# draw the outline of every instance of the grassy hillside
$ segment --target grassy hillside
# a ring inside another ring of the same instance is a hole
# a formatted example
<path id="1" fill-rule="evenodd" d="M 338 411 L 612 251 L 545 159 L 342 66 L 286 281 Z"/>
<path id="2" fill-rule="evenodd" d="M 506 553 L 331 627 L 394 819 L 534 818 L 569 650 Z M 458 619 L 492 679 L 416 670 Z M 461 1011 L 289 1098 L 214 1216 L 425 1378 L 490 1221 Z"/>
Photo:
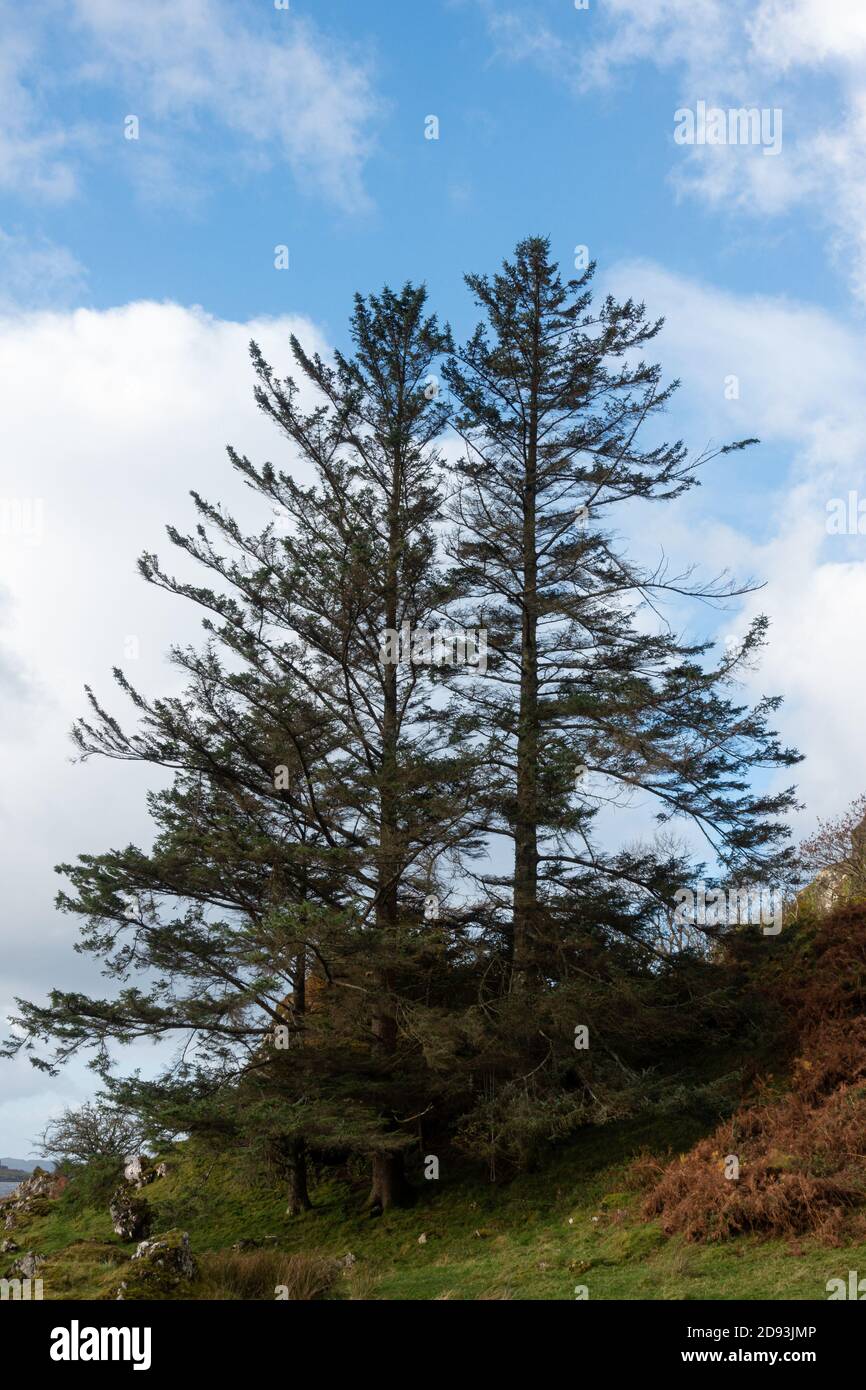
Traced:
<path id="1" fill-rule="evenodd" d="M 860 906 L 841 907 L 830 917 L 793 923 L 784 945 L 759 947 L 764 990 L 789 1019 L 789 1039 L 764 1056 L 744 1037 L 738 1055 L 725 1048 L 689 1059 L 704 1088 L 684 1085 L 675 1109 L 585 1129 L 549 1153 L 543 1170 L 495 1184 L 443 1157 L 440 1180 L 424 1181 L 416 1159 L 416 1205 L 372 1218 L 364 1207 L 370 1179 L 364 1171 L 326 1169 L 328 1178 L 312 1185 L 313 1211 L 289 1218 L 286 1187 L 246 1155 L 213 1153 L 199 1140 L 181 1144 L 165 1156 L 169 1170 L 142 1189 L 152 1211 L 152 1237 L 165 1238 L 183 1263 L 186 1232 L 198 1271 L 174 1281 L 131 1260 L 138 1242 L 124 1243 L 113 1231 L 108 1205 L 120 1175 L 118 1167 L 80 1169 L 69 1183 L 42 1177 L 7 1229 L 0 1273 L 14 1274 L 13 1263 L 34 1252 L 46 1299 L 117 1298 L 273 1299 L 278 1284 L 293 1298 L 408 1300 L 477 1299 L 573 1300 L 578 1286 L 600 1300 L 825 1300 L 827 1281 L 866 1267 L 866 1165 L 861 1138 L 866 1130 L 866 911 Z M 726 1156 L 734 1153 L 743 1167 L 732 1182 L 724 1172 Z M 743 1078 L 739 1100 L 723 1098 L 731 1076 Z"/>
<path id="2" fill-rule="evenodd" d="M 370 1219 L 360 1185 L 332 1181 L 314 1190 L 315 1210 L 301 1217 L 286 1218 L 284 1190 L 240 1164 L 184 1145 L 172 1156 L 170 1173 L 145 1189 L 155 1213 L 154 1232 L 180 1228 L 188 1232 L 200 1274 L 180 1295 L 192 1299 L 273 1298 L 276 1284 L 288 1284 L 293 1296 L 381 1300 L 486 1299 L 572 1300 L 576 1285 L 586 1285 L 590 1299 L 625 1300 L 826 1299 L 825 1281 L 866 1264 L 866 1242 L 831 1249 L 810 1238 L 780 1240 L 743 1237 L 714 1245 L 686 1244 L 681 1236 L 666 1238 L 658 1224 L 641 1216 L 642 1195 L 630 1187 L 629 1161 L 639 1150 L 663 1153 L 672 1142 L 684 1151 L 704 1129 L 696 1119 L 682 1118 L 663 1127 L 631 1123 L 586 1133 L 576 1144 L 558 1153 L 543 1174 L 523 1176 L 505 1187 L 475 1180 L 425 1182 L 415 1208 Z M 19 1247 L 48 1257 L 39 1271 L 46 1299 L 110 1298 L 129 1272 L 134 1243 L 124 1244 L 113 1234 L 104 1196 L 84 1197 L 80 1180 L 13 1233 Z M 232 1253 L 230 1247 L 238 1242 L 260 1242 L 260 1247 Z"/>

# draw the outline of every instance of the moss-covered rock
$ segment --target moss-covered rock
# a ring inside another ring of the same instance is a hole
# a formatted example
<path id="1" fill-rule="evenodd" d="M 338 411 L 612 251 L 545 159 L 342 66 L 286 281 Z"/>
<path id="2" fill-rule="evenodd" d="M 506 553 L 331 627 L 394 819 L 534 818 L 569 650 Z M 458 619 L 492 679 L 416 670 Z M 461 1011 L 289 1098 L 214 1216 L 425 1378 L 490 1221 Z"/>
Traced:
<path id="1" fill-rule="evenodd" d="M 21 1183 L 3 1203 L 0 1212 L 3 1222 L 3 1228 L 8 1231 L 17 1230 L 34 1218 L 48 1213 L 54 1193 L 55 1183 L 51 1175 L 43 1174 L 37 1170 L 35 1175 Z"/>
<path id="2" fill-rule="evenodd" d="M 182 1297 L 182 1286 L 192 1281 L 197 1275 L 197 1263 L 191 1251 L 188 1233 L 178 1230 L 172 1230 L 140 1243 L 113 1294 L 114 1299 L 126 1301 Z"/>

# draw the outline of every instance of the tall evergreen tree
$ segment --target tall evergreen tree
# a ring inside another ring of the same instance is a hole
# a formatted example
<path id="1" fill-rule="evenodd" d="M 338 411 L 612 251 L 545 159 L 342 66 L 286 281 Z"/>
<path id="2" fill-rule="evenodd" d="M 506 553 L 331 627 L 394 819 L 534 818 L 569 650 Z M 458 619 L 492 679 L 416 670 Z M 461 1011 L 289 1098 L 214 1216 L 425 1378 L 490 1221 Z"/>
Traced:
<path id="1" fill-rule="evenodd" d="M 430 388 L 432 368 L 450 341 L 424 309 L 424 291 L 410 287 L 357 301 L 351 325 L 354 353 L 327 364 L 292 340 L 295 362 L 318 398 L 312 411 L 303 411 L 295 382 L 277 380 L 253 344 L 259 403 L 313 469 L 316 482 L 304 487 L 288 473 L 229 452 L 234 466 L 287 524 L 248 535 L 219 507 L 194 494 L 201 521 L 193 536 L 168 528 L 172 541 L 216 578 L 216 588 L 178 581 L 150 554 L 140 561 L 145 579 L 205 609 L 208 647 L 172 653 L 190 681 L 183 697 L 149 702 L 116 673 L 142 718 L 131 735 L 91 696 L 92 714 L 75 731 L 80 751 L 177 769 L 182 781 L 150 806 L 168 832 L 149 855 L 133 848 L 66 867 L 79 893 L 61 904 L 86 918 L 83 943 L 121 979 L 133 972 L 160 972 L 152 989 L 125 989 L 111 1002 L 55 991 L 47 1008 L 23 1004 L 21 1020 L 31 1039 L 59 1038 L 58 1058 L 91 1043 L 106 1062 L 105 1042 L 188 1031 L 207 1040 L 206 1060 L 181 1084 L 138 1089 L 139 1099 L 180 1120 L 182 1109 L 229 1078 L 280 1079 L 284 1147 L 294 1165 L 297 1204 L 305 1202 L 299 1143 L 342 1144 L 371 1155 L 373 1168 L 371 1204 L 378 1210 L 408 1197 L 402 1155 L 416 1137 L 407 1120 L 429 1102 L 429 1070 L 417 1012 L 427 1007 L 434 1024 L 447 999 L 448 962 L 466 940 L 463 919 L 425 920 L 424 904 L 442 890 L 443 864 L 472 850 L 473 760 L 462 723 L 449 723 L 435 691 L 448 672 L 397 657 L 396 634 L 428 632 L 447 592 L 436 566 L 435 528 L 440 508 L 436 443 L 446 415 Z M 259 1050 L 270 1031 L 287 1023 L 303 1043 L 262 1066 Z M 182 819 L 196 787 L 203 788 L 203 820 L 193 832 Z M 327 1000 L 307 1011 L 308 972 L 315 970 Z M 140 888 L 148 891 L 148 918 L 127 904 Z M 229 909 L 231 917 L 214 919 L 208 908 Z"/>
<path id="2" fill-rule="evenodd" d="M 437 899 L 437 866 L 446 858 L 473 852 L 474 763 L 464 720 L 449 721 L 433 697 L 441 670 L 397 651 L 398 634 L 431 634 L 448 595 L 448 584 L 436 565 L 436 526 L 441 510 L 439 443 L 448 409 L 436 399 L 434 367 L 452 342 L 433 317 L 425 317 L 426 291 L 408 285 L 398 294 L 388 289 L 366 301 L 357 295 L 352 321 L 353 357 L 336 354 L 334 366 L 306 354 L 297 339 L 291 341 L 296 364 L 321 402 L 309 413 L 301 409 L 295 382 L 279 381 L 255 349 L 259 404 L 314 467 L 319 485 L 305 489 L 287 474 L 235 457 L 237 468 L 291 518 L 292 528 L 283 541 L 286 574 L 267 596 L 311 654 L 310 690 L 343 732 L 341 774 L 352 791 L 352 834 L 365 851 L 355 884 L 375 959 L 375 987 L 371 987 L 371 1027 L 383 1073 L 395 1079 L 404 1066 L 398 1017 L 401 975 L 411 952 L 412 929 L 426 897 Z M 373 1205 L 384 1207 L 404 1196 L 400 1151 L 395 1147 L 374 1156 Z"/>
<path id="3" fill-rule="evenodd" d="M 711 644 L 685 644 L 654 616 L 664 598 L 695 597 L 716 602 L 747 592 L 725 579 L 704 584 L 661 563 L 650 572 L 626 556 L 611 527 L 630 504 L 645 507 L 677 498 L 696 484 L 701 466 L 757 441 L 745 440 L 692 458 L 683 443 L 643 443 L 647 426 L 665 409 L 677 384 L 663 385 L 660 368 L 641 356 L 661 328 L 634 301 L 618 304 L 609 295 L 594 307 L 590 287 L 594 267 L 564 284 L 542 238 L 529 238 L 494 277 L 466 277 L 484 318 L 467 344 L 450 358 L 445 375 L 457 402 L 456 425 L 465 446 L 458 470 L 453 556 L 474 623 L 487 626 L 493 657 L 487 677 L 474 681 L 466 696 L 484 727 L 504 775 L 490 788 L 490 810 L 499 831 L 513 842 L 511 950 L 514 982 L 551 970 L 553 918 L 575 920 L 583 902 L 602 920 L 606 909 L 627 929 L 622 892 L 632 892 L 636 927 L 646 894 L 667 901 L 685 869 L 667 856 L 602 853 L 592 827 L 597 810 L 586 773 L 604 779 L 610 795 L 641 791 L 654 800 L 660 822 L 681 816 L 693 822 L 729 875 L 771 877 L 782 870 L 786 830 L 777 818 L 793 804 L 790 789 L 770 796 L 749 790 L 753 771 L 786 767 L 798 759 L 766 726 L 779 698 L 765 698 L 752 710 L 732 702 L 727 687 L 764 640 L 766 620 L 756 618 L 740 647 L 716 665 L 704 659 Z"/>

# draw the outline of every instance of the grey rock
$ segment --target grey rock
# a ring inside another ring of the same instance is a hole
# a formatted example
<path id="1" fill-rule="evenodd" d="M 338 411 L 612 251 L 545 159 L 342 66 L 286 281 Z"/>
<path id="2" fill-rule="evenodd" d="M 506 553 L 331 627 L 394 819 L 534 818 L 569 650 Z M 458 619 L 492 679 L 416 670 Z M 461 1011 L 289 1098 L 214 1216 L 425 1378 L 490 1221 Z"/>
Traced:
<path id="1" fill-rule="evenodd" d="M 114 1231 L 123 1241 L 141 1240 L 150 1234 L 152 1219 L 150 1207 L 144 1199 L 135 1196 L 135 1189 L 125 1183 L 114 1192 L 110 1203 L 109 1210 Z"/>
<path id="2" fill-rule="evenodd" d="M 26 1279 L 32 1279 L 36 1276 L 39 1266 L 44 1263 L 44 1258 L 37 1255 L 32 1251 L 28 1251 L 12 1264 L 13 1275 L 19 1275 Z"/>
<path id="3" fill-rule="evenodd" d="M 177 1279 L 190 1280 L 195 1278 L 197 1271 L 196 1261 L 191 1252 L 188 1232 L 171 1232 L 163 1236 L 141 1242 L 132 1256 L 132 1260 L 145 1262 L 151 1269 Z"/>
<path id="4" fill-rule="evenodd" d="M 145 1155 L 136 1155 L 127 1160 L 124 1170 L 124 1180 L 138 1191 L 156 1179 L 157 1172 L 150 1159 Z"/>

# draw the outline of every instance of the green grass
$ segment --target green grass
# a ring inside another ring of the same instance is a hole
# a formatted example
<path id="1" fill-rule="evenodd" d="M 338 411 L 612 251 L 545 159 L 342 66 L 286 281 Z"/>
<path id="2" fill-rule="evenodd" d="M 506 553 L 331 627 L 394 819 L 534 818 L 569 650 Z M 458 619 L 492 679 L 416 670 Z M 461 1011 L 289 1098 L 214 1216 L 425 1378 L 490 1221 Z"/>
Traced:
<path id="1" fill-rule="evenodd" d="M 573 1300 L 577 1285 L 586 1285 L 591 1299 L 636 1300 L 826 1299 L 826 1280 L 866 1266 L 866 1243 L 832 1250 L 806 1238 L 800 1242 L 743 1238 L 713 1246 L 689 1246 L 641 1217 L 641 1195 L 628 1188 L 626 1164 L 642 1148 L 681 1153 L 707 1127 L 694 1117 L 632 1123 L 589 1131 L 555 1155 L 543 1171 L 500 1185 L 443 1170 L 440 1182 L 418 1180 L 419 1196 L 414 1208 L 371 1218 L 364 1210 L 364 1191 L 341 1182 L 321 1183 L 313 1191 L 314 1211 L 295 1218 L 285 1216 L 286 1193 L 236 1160 L 211 1157 L 182 1144 L 171 1161 L 171 1174 L 146 1189 L 155 1214 L 154 1233 L 178 1226 L 188 1232 L 202 1275 L 183 1295 L 192 1298 L 233 1297 L 219 1291 L 217 1254 L 241 1239 L 275 1238 L 278 1252 L 338 1260 L 352 1253 L 356 1264 L 338 1272 L 326 1298 L 385 1300 L 490 1299 Z M 121 1244 L 112 1232 L 106 1204 L 81 1208 L 72 1186 L 49 1210 L 13 1234 L 20 1247 L 50 1257 L 40 1273 L 47 1299 L 110 1297 L 135 1246 Z"/>

